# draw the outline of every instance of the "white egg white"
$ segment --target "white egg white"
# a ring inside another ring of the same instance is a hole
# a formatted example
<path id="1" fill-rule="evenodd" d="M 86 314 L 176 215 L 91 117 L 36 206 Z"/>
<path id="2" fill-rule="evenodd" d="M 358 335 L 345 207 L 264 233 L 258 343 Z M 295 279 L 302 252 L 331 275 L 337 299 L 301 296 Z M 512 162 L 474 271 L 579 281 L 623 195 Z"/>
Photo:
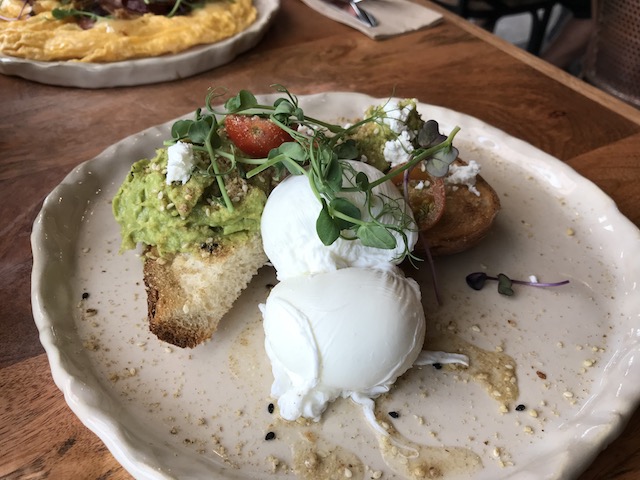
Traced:
<path id="1" fill-rule="evenodd" d="M 345 268 L 331 272 L 294 277 L 282 281 L 273 288 L 265 304 L 261 306 L 264 320 L 265 348 L 272 365 L 274 377 L 271 393 L 278 401 L 281 417 L 293 421 L 300 416 L 318 420 L 328 403 L 339 397 L 373 398 L 388 390 L 398 377 L 411 367 L 421 351 L 425 335 L 425 320 L 419 287 L 414 280 L 406 278 L 399 269 Z"/>
<path id="2" fill-rule="evenodd" d="M 282 280 L 302 275 L 332 271 L 347 267 L 378 268 L 388 268 L 400 262 L 406 247 L 413 249 L 418 237 L 417 232 L 412 228 L 406 229 L 407 246 L 400 234 L 394 232 L 397 246 L 393 249 L 383 249 L 365 246 L 358 240 L 337 239 L 332 245 L 326 246 L 321 242 L 316 230 L 316 221 L 321 210 L 321 203 L 314 194 L 309 184 L 309 179 L 303 175 L 293 175 L 284 180 L 271 192 L 262 215 L 261 226 L 264 250 L 277 272 L 278 279 Z M 380 197 L 393 202 L 413 220 L 412 214 L 401 194 L 392 182 L 388 181 L 374 188 L 373 193 Z M 357 172 L 364 172 L 371 182 L 383 176 L 382 172 L 364 162 L 346 161 Z M 349 199 L 356 205 L 362 205 L 364 201 L 364 194 L 360 192 L 342 192 L 340 196 Z M 399 220 L 392 215 L 386 213 L 381 217 L 381 221 L 399 225 Z M 354 173 L 345 168 L 345 185 L 353 181 Z M 381 210 L 382 201 L 377 201 L 371 213 L 378 215 Z M 361 211 L 363 219 L 371 219 L 370 213 L 363 207 Z"/>

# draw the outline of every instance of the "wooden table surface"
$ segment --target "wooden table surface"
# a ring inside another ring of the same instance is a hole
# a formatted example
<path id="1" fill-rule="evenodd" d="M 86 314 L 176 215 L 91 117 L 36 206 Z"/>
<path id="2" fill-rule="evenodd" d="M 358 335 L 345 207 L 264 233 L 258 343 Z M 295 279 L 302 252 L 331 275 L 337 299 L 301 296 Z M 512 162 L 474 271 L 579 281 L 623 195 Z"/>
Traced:
<path id="1" fill-rule="evenodd" d="M 202 101 L 208 86 L 226 86 L 233 90 L 244 88 L 260 93 L 268 92 L 270 84 L 281 83 L 297 94 L 327 91 L 357 91 L 384 98 L 394 89 L 397 96 L 415 98 L 475 116 L 565 161 L 608 193 L 632 222 L 640 226 L 640 112 L 451 15 L 435 27 L 383 41 L 374 41 L 354 30 L 320 16 L 296 0 L 283 0 L 282 8 L 262 44 L 225 66 L 185 80 L 139 87 L 93 90 L 72 89 L 42 85 L 14 77 L 0 76 L 0 209 L 1 213 L 0 262 L 0 478 L 65 478 L 122 479 L 130 477 L 96 436 L 81 424 L 65 403 L 61 393 L 54 384 L 31 312 L 30 295 L 31 253 L 29 239 L 31 227 L 45 197 L 71 169 L 127 135 L 193 111 Z M 621 436 L 603 451 L 580 478 L 584 480 L 628 480 L 640 478 L 640 413 L 636 413 Z"/>

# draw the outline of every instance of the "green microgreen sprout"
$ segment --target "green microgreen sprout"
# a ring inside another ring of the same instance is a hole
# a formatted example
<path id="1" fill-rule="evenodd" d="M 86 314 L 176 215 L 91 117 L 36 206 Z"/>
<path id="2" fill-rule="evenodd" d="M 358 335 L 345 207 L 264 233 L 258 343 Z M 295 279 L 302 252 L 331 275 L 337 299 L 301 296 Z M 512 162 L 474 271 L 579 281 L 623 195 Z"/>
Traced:
<path id="1" fill-rule="evenodd" d="M 72 8 L 54 8 L 51 12 L 54 19 L 61 20 L 68 18 L 74 18 L 85 17 L 89 18 L 94 21 L 96 21 L 101 18 L 105 18 L 106 17 L 88 11 Z"/>
<path id="2" fill-rule="evenodd" d="M 68 18 L 73 18 L 77 19 L 82 17 L 86 17 L 94 21 L 101 19 L 112 18 L 112 16 L 107 14 L 102 8 L 98 8 L 99 13 L 93 11 L 76 8 L 54 8 L 51 13 L 54 19 L 61 20 Z M 178 14 L 182 11 L 189 12 L 204 6 L 208 0 L 196 1 L 180 0 L 176 0 L 169 11 L 165 16 L 170 18 Z M 154 0 L 144 0 L 145 5 L 151 5 L 157 2 Z M 73 2 L 69 0 L 65 0 L 61 2 L 64 5 L 72 4 Z M 19 20 L 22 15 L 22 9 L 20 15 L 15 19 L 9 19 L 0 17 L 5 20 Z M 25 0 L 23 7 L 28 3 L 28 0 Z"/>
<path id="3" fill-rule="evenodd" d="M 406 247 L 402 257 L 411 256 L 405 230 L 417 228 L 405 205 L 394 199 L 388 198 L 374 192 L 374 188 L 402 172 L 422 163 L 432 175 L 443 176 L 459 153 L 451 144 L 458 131 L 458 126 L 447 136 L 439 135 L 437 122 L 425 122 L 419 136 L 418 145 L 408 163 L 372 182 L 364 172 L 356 172 L 345 160 L 359 159 L 357 144 L 349 137 L 362 125 L 369 122 L 381 122 L 380 114 L 365 118 L 349 126 L 335 125 L 306 115 L 299 105 L 297 97 L 280 85 L 274 85 L 276 91 L 283 94 L 271 105 L 260 104 L 251 92 L 244 90 L 225 101 L 222 111 L 217 111 L 212 105 L 213 100 L 226 95 L 226 89 L 209 89 L 206 98 L 206 111 L 197 110 L 194 120 L 179 120 L 173 126 L 171 131 L 172 139 L 164 143 L 170 145 L 180 141 L 191 142 L 195 151 L 206 152 L 211 162 L 211 174 L 215 175 L 227 209 L 233 209 L 233 205 L 226 192 L 224 181 L 225 172 L 220 171 L 219 160 L 230 164 L 232 169 L 240 165 L 247 166 L 246 177 L 251 178 L 268 169 L 274 169 L 277 175 L 284 173 L 307 176 L 310 187 L 322 207 L 316 222 L 316 231 L 323 244 L 330 245 L 339 238 L 350 240 L 358 239 L 366 246 L 385 249 L 395 249 L 399 237 Z M 225 120 L 218 121 L 217 116 L 224 118 L 227 114 L 257 116 L 268 119 L 290 135 L 293 140 L 271 150 L 266 158 L 249 158 L 220 136 L 220 127 Z M 346 192 L 356 192 L 363 201 L 360 206 L 341 196 Z M 393 222 L 383 222 L 383 217 L 390 215 Z"/>
<path id="4" fill-rule="evenodd" d="M 223 157 L 231 161 L 231 168 L 235 166 L 234 157 L 220 150 L 222 143 L 221 139 L 218 133 L 219 124 L 215 115 L 203 113 L 201 109 L 196 109 L 194 120 L 179 120 L 173 124 L 171 130 L 172 140 L 164 144 L 174 144 L 178 141 L 190 141 L 194 151 L 198 151 L 205 152 L 211 160 L 208 173 L 216 177 L 216 181 L 220 190 L 223 201 L 227 209 L 233 211 L 234 207 L 227 190 L 224 181 L 224 176 L 230 172 L 220 172 L 220 165 L 216 158 Z"/>
<path id="5" fill-rule="evenodd" d="M 182 0 L 176 0 L 171 10 L 170 11 L 166 16 L 170 18 L 174 16 L 178 11 L 182 3 Z"/>
<path id="6" fill-rule="evenodd" d="M 192 2 L 185 0 L 176 0 L 172 8 L 166 15 L 169 19 L 179 13 L 181 7 L 189 12 L 194 10 L 198 8 L 202 8 L 206 4 L 207 0 Z M 155 2 L 152 0 L 148 0 L 144 2 L 151 4 Z"/>
<path id="7" fill-rule="evenodd" d="M 496 277 L 490 276 L 483 272 L 474 272 L 466 276 L 466 281 L 469 286 L 475 290 L 481 290 L 484 286 L 487 280 L 496 281 L 498 282 L 498 292 L 503 295 L 510 296 L 514 296 L 514 291 L 512 287 L 515 284 L 539 287 L 554 287 L 568 284 L 571 281 L 567 280 L 556 282 L 543 282 L 515 280 L 511 279 L 505 274 L 501 273 Z"/>

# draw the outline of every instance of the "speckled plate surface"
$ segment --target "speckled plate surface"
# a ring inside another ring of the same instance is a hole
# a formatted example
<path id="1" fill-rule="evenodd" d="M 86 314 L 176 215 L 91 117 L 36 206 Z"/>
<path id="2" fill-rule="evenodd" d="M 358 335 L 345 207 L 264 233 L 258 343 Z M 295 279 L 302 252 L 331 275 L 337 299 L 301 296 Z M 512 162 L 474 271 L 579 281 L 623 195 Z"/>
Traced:
<path id="1" fill-rule="evenodd" d="M 472 117 L 421 103 L 422 117 L 437 119 L 446 132 L 458 124 L 462 129 L 456 139 L 463 158 L 481 162 L 484 176 L 499 193 L 503 208 L 489 237 L 473 250 L 436 262 L 444 305 L 436 308 L 426 271 L 406 269 L 421 283 L 428 320 L 429 345 L 466 345 L 473 361 L 512 359 L 519 385 L 519 398 L 505 410 L 499 397 L 482 386 L 480 376 L 465 371 L 427 367 L 411 369 L 389 394 L 377 401 L 379 416 L 394 426 L 405 441 L 430 448 L 435 453 L 431 473 L 447 478 L 500 479 L 572 479 L 618 434 L 640 398 L 639 321 L 640 233 L 599 189 L 564 164 L 538 150 Z M 119 230 L 111 215 L 110 201 L 133 161 L 152 154 L 169 132 L 168 123 L 129 137 L 74 170 L 47 198 L 34 226 L 32 237 L 34 260 L 32 291 L 34 316 L 57 384 L 76 415 L 103 440 L 114 455 L 135 478 L 237 478 L 248 479 L 293 478 L 291 447 L 313 432 L 321 454 L 339 451 L 352 454 L 351 478 L 405 478 L 385 463 L 376 434 L 367 424 L 358 406 L 345 399 L 333 403 L 318 425 L 286 424 L 268 410 L 271 373 L 264 351 L 258 304 L 265 300 L 275 275 L 266 266 L 243 294 L 212 340 L 190 351 L 160 343 L 147 329 L 141 263 L 134 251 L 118 255 Z M 329 93 L 300 98 L 306 112 L 318 118 L 356 117 L 376 100 L 358 93 Z M 542 281 L 571 280 L 569 285 L 551 289 L 517 287 L 514 297 L 500 296 L 492 284 L 477 292 L 466 287 L 465 276 L 472 271 L 503 272 L 516 279 L 536 275 Z M 463 467 L 453 451 L 462 451 L 481 460 L 479 469 Z M 268 432 L 276 434 L 273 440 L 264 440 Z"/>
<path id="2" fill-rule="evenodd" d="M 280 6 L 280 0 L 254 0 L 259 15 L 255 22 L 246 30 L 232 37 L 216 43 L 195 47 L 177 54 L 107 63 L 88 63 L 65 61 L 55 61 L 49 62 L 24 59 L 0 54 L 0 73 L 20 77 L 41 83 L 60 86 L 85 88 L 89 89 L 143 85 L 175 80 L 189 77 L 228 63 L 238 55 L 254 47 L 262 39 Z"/>

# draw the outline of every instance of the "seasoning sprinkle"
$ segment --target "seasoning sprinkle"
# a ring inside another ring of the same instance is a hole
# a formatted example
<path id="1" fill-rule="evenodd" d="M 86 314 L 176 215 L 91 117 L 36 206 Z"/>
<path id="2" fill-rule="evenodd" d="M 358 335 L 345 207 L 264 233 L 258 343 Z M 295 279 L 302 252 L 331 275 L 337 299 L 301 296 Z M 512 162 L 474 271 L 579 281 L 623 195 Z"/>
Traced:
<path id="1" fill-rule="evenodd" d="M 442 364 L 440 363 L 434 363 L 433 366 L 436 370 L 438 370 L 442 369 Z"/>
<path id="2" fill-rule="evenodd" d="M 271 431 L 267 433 L 265 437 L 265 440 L 268 441 L 275 439 L 276 436 L 274 432 L 272 431 Z"/>
<path id="3" fill-rule="evenodd" d="M 89 298 L 90 294 L 87 292 L 83 292 L 82 295 L 82 299 L 85 300 Z"/>
<path id="4" fill-rule="evenodd" d="M 520 404 L 514 408 L 516 409 L 514 410 L 519 411 L 523 411 L 527 408 L 526 407 L 524 404 Z"/>
<path id="5" fill-rule="evenodd" d="M 388 413 L 391 417 L 396 419 L 400 417 L 400 415 L 399 413 L 395 411 L 392 411 Z"/>
<path id="6" fill-rule="evenodd" d="M 268 406 L 268 413 L 271 414 L 274 412 L 274 408 L 275 408 L 273 403 L 269 403 Z"/>

